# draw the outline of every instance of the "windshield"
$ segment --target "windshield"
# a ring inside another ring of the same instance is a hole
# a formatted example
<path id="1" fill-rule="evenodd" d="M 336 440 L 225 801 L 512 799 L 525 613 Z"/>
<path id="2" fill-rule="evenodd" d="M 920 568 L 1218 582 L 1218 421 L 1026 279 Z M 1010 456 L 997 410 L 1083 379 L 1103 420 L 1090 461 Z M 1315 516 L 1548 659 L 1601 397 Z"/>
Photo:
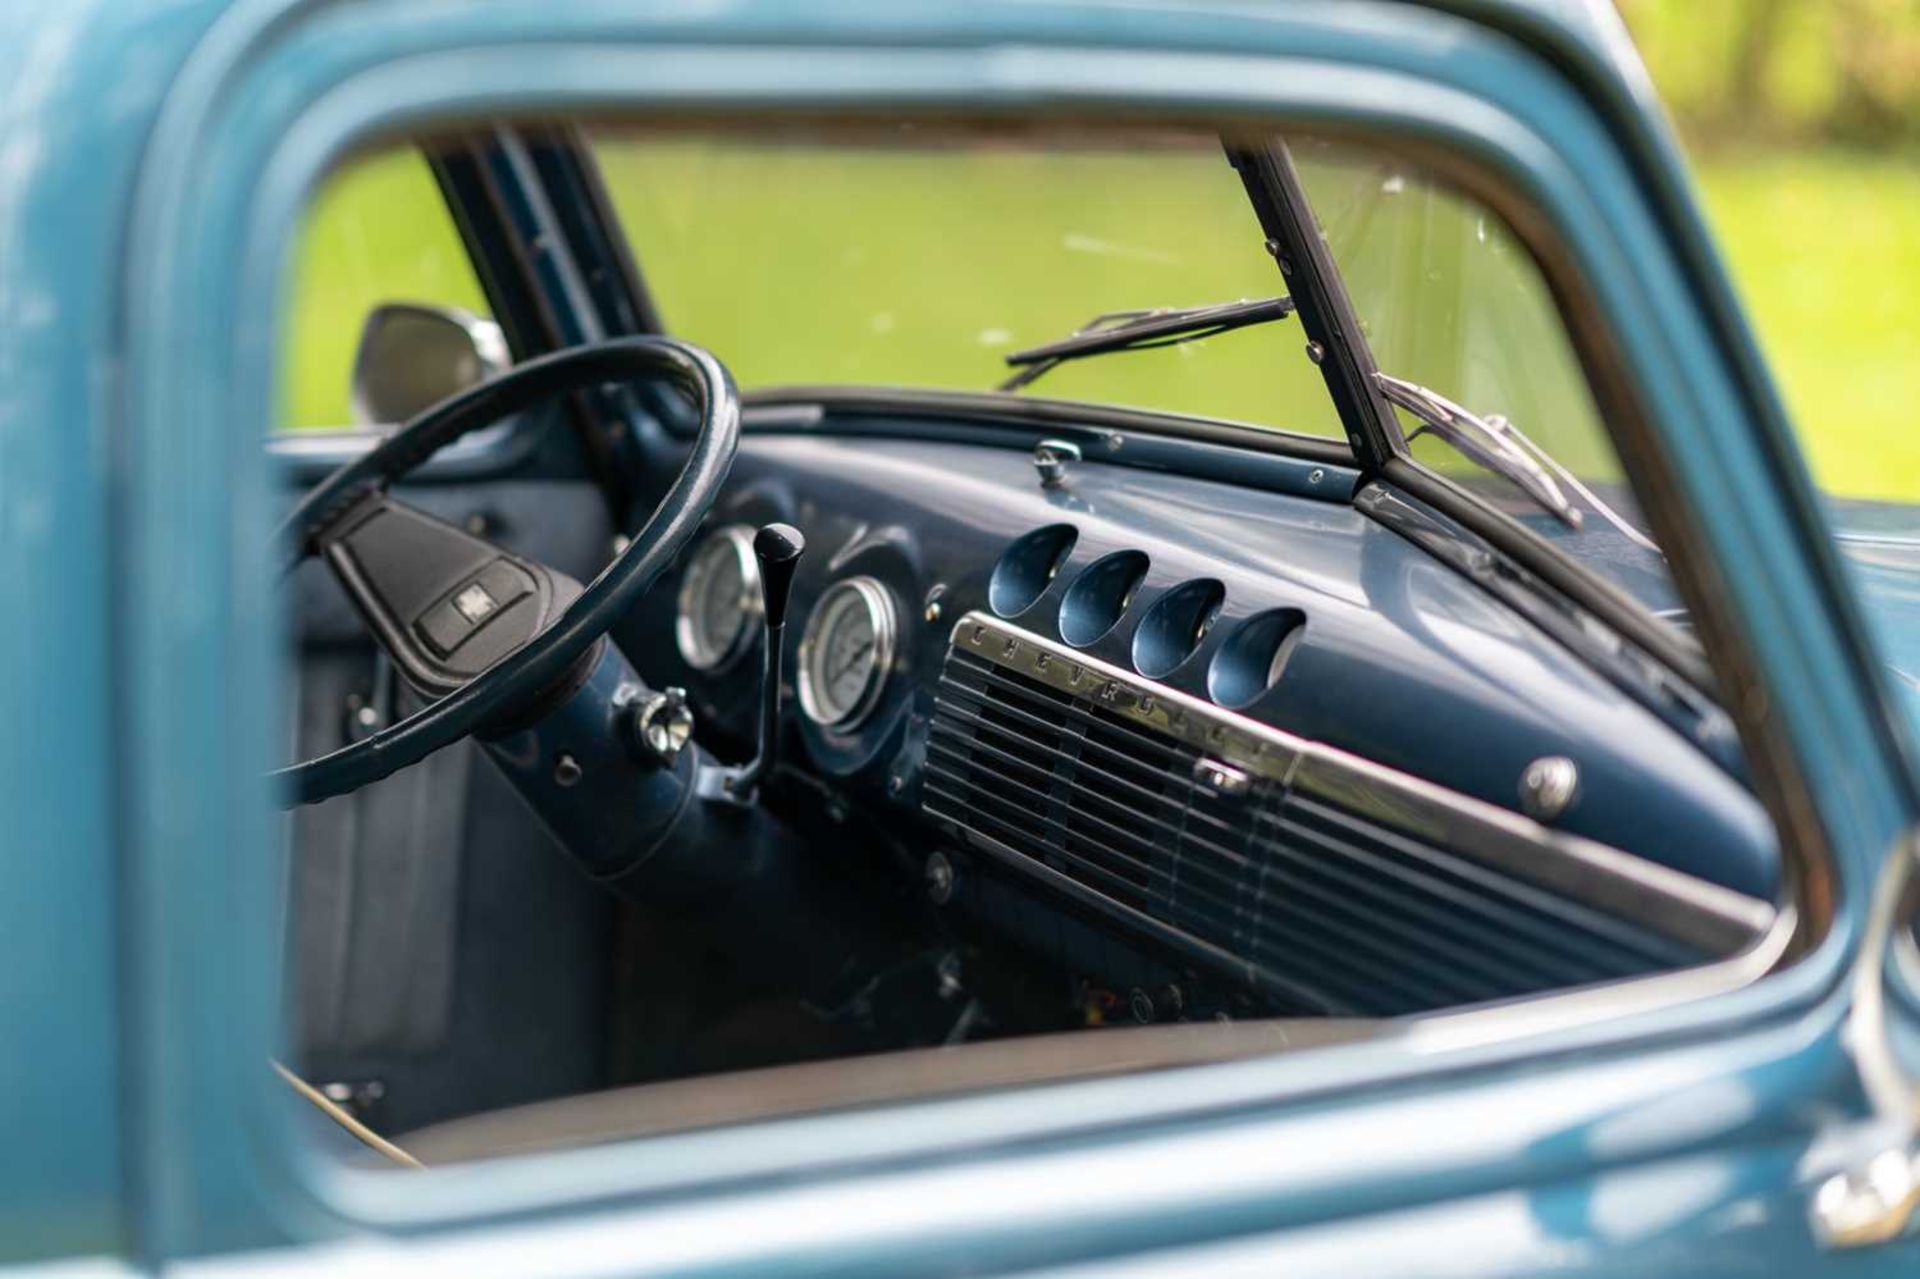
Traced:
<path id="1" fill-rule="evenodd" d="M 667 329 L 721 352 L 744 389 L 800 384 L 891 385 L 973 391 L 992 390 L 1011 375 L 1005 356 L 1054 341 L 1102 313 L 1272 297 L 1285 289 L 1216 135 L 1155 130 L 1066 135 L 898 128 L 884 130 L 737 134 L 623 130 L 590 134 L 615 209 Z M 1049 373 L 1036 395 L 1221 418 L 1337 438 L 1344 433 L 1295 324 L 1226 333 L 1207 341 L 1073 362 Z"/>
<path id="2" fill-rule="evenodd" d="M 616 211 L 667 330 L 720 351 L 746 390 L 795 385 L 879 385 L 974 391 L 1046 380 L 1017 393 L 1194 415 L 1338 438 L 1345 434 L 1296 316 L 1268 315 L 1255 325 L 1204 325 L 1168 340 L 1114 341 L 1083 358 L 1010 366 L 1007 360 L 1058 346 L 1103 316 L 1218 308 L 1276 298 L 1287 292 L 1241 182 L 1215 133 L 1172 129 L 1046 130 L 900 124 L 886 127 L 599 129 L 588 132 Z M 1382 150 L 1290 139 L 1302 181 L 1382 372 L 1513 430 L 1576 480 L 1548 486 L 1595 499 L 1618 517 L 1568 521 L 1540 500 L 1542 486 L 1494 462 L 1500 449 L 1461 447 L 1462 433 L 1422 427 L 1401 402 L 1415 458 L 1472 487 L 1665 615 L 1678 609 L 1662 557 L 1650 545 L 1557 307 L 1533 260 L 1500 218 Z"/>
<path id="3" fill-rule="evenodd" d="M 1292 140 L 1289 147 L 1380 370 L 1395 379 L 1516 432 L 1539 453 L 1581 517 L 1576 530 L 1519 475 L 1495 466 L 1432 427 L 1432 418 L 1408 408 L 1420 395 L 1392 397 L 1416 459 L 1473 489 L 1543 535 L 1560 540 L 1588 564 L 1659 612 L 1672 613 L 1679 605 L 1664 561 L 1650 540 L 1556 303 L 1535 263 L 1508 225 L 1490 211 L 1383 151 L 1315 140 Z"/>

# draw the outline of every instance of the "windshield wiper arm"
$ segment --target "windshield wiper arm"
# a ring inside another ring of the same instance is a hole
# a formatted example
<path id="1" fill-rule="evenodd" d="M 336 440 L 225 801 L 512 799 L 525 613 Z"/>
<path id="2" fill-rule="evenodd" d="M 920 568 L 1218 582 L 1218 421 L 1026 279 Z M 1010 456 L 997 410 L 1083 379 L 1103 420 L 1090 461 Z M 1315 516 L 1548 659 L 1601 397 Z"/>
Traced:
<path id="1" fill-rule="evenodd" d="M 1563 493 L 1561 483 L 1576 492 L 1587 504 L 1627 538 L 1643 548 L 1659 553 L 1659 546 L 1610 507 L 1570 471 L 1502 415 L 1479 416 L 1429 388 L 1376 371 L 1375 378 L 1385 398 L 1419 418 L 1422 431 L 1437 435 L 1470 459 L 1515 484 L 1569 528 L 1580 529 L 1583 515 Z"/>
<path id="2" fill-rule="evenodd" d="M 1520 487 L 1542 507 L 1572 529 L 1580 529 L 1582 517 L 1555 480 L 1537 460 L 1522 450 L 1512 437 L 1518 433 L 1505 418 L 1483 418 L 1430 389 L 1377 371 L 1374 376 L 1386 399 L 1413 414 L 1423 424 L 1419 431 L 1431 432 L 1476 463 Z"/>
<path id="3" fill-rule="evenodd" d="M 1294 303 L 1287 296 L 1200 306 L 1112 312 L 1100 315 L 1066 338 L 1006 355 L 1005 362 L 1019 370 L 999 386 L 1000 391 L 1013 391 L 1032 383 L 1063 362 L 1116 351 L 1148 349 L 1198 340 L 1233 330 L 1283 319 L 1294 311 Z"/>

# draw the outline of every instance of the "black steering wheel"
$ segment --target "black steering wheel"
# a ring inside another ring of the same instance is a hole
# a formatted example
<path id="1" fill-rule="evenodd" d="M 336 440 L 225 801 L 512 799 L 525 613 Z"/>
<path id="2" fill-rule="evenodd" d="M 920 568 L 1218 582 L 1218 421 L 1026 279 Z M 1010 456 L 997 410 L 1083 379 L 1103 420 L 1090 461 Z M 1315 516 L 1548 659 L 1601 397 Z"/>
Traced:
<path id="1" fill-rule="evenodd" d="M 309 556 L 325 560 L 375 636 L 413 686 L 433 699 L 422 709 L 356 742 L 272 773 L 286 806 L 316 802 L 366 786 L 475 732 L 499 731 L 553 690 L 570 684 L 601 640 L 683 548 L 717 498 L 736 451 L 741 408 L 731 375 L 714 355 L 684 342 L 649 335 L 578 346 L 525 362 L 497 378 L 440 402 L 309 491 L 277 531 L 289 549 L 288 574 Z M 681 472 L 643 528 L 584 589 L 563 575 L 390 498 L 388 490 L 444 446 L 557 394 L 641 378 L 667 379 L 687 394 L 698 410 L 699 430 Z"/>

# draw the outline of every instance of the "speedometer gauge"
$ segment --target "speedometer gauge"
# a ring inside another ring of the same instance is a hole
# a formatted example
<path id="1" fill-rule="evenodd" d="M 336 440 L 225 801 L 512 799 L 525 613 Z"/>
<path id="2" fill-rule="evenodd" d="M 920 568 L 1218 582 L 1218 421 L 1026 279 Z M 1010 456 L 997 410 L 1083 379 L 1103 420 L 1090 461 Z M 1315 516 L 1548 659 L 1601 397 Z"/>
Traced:
<path id="1" fill-rule="evenodd" d="M 889 591 L 872 577 L 860 576 L 838 582 L 820 597 L 810 615 L 799 652 L 798 693 L 804 714 L 825 727 L 844 730 L 855 726 L 874 708 L 893 660 L 896 635 L 895 608 Z"/>
<path id="2" fill-rule="evenodd" d="M 698 549 L 687 566 L 679 592 L 676 640 L 681 655 L 695 670 L 713 670 L 736 658 L 749 645 L 762 605 L 758 570 L 752 547 L 752 530 L 743 524 L 718 528 Z"/>

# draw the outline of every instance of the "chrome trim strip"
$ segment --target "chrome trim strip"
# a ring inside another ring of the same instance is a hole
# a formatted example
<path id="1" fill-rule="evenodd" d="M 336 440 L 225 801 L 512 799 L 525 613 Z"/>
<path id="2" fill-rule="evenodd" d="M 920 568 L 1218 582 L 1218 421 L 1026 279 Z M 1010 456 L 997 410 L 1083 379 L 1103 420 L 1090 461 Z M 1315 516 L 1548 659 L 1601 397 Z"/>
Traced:
<path id="1" fill-rule="evenodd" d="M 1900 930 L 1892 944 L 1894 966 L 1899 973 L 1910 998 L 1920 994 L 1920 936 L 1915 935 L 1920 923 Z"/>
<path id="2" fill-rule="evenodd" d="M 1563 832 L 1519 814 L 1332 748 L 1316 745 L 1296 772 L 1295 786 L 1512 875 L 1721 955 L 1734 954 L 1770 927 L 1777 913 L 1774 905 L 1588 838 Z"/>
<path id="3" fill-rule="evenodd" d="M 980 852 L 1084 905 L 1101 911 L 1141 936 L 1178 950 L 1225 973 L 1234 974 L 1247 985 L 1272 992 L 1325 1015 L 1338 1015 L 1319 994 L 1289 981 L 1249 959 L 1114 898 L 984 832 L 968 827 L 964 832 L 973 851 Z"/>
<path id="4" fill-rule="evenodd" d="M 972 611 L 960 618 L 951 632 L 950 646 L 1070 695 L 1084 699 L 1260 777 L 1286 786 L 1310 743 L 1180 691 L 1152 683 L 1091 656 L 1003 622 L 983 612 Z"/>
<path id="5" fill-rule="evenodd" d="M 958 620 L 951 633 L 950 647 L 1122 716 L 1265 780 L 1324 799 L 1508 874 L 1638 923 L 1721 957 L 1746 951 L 1774 927 L 1782 913 L 1773 905 L 1595 841 L 1548 827 L 1533 819 L 1247 717 L 1166 687 L 975 610 Z"/>
<path id="6" fill-rule="evenodd" d="M 820 404 L 745 403 L 742 409 L 742 426 L 771 429 L 784 428 L 811 428 L 819 425 L 826 416 L 826 409 Z"/>
<path id="7" fill-rule="evenodd" d="M 370 451 L 392 434 L 395 428 L 349 426 L 338 428 L 314 428 L 282 429 L 268 436 L 266 444 L 270 456 L 290 461 L 310 461 L 334 466 L 347 464 Z M 444 464 L 493 458 L 515 430 L 514 421 L 509 420 L 485 427 L 439 450 L 432 460 Z"/>
<path id="8" fill-rule="evenodd" d="M 1506 1002 L 1422 1015 L 1406 1020 L 1407 1044 L 1418 1053 L 1445 1053 L 1501 1042 L 1520 1036 L 1575 1029 L 1614 1018 L 1687 1003 L 1737 990 L 1763 977 L 1783 961 L 1799 924 L 1798 910 L 1789 902 L 1778 911 L 1770 928 L 1744 950 L 1718 961 L 1690 968 L 1563 991 L 1547 992 Z"/>

